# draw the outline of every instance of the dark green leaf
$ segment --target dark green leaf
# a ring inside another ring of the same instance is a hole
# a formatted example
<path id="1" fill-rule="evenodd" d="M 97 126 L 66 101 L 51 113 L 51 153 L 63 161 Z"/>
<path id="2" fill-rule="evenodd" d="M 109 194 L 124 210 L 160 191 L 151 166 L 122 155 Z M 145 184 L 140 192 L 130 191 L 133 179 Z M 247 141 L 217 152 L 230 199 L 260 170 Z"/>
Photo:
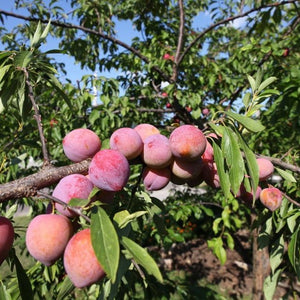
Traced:
<path id="1" fill-rule="evenodd" d="M 252 119 L 248 117 L 241 115 L 229 111 L 223 112 L 238 122 L 250 131 L 255 132 L 259 132 L 265 129 L 265 128 L 261 123 L 260 121 Z"/>
<path id="2" fill-rule="evenodd" d="M 75 287 L 71 281 L 69 277 L 70 276 L 65 276 L 65 277 L 61 285 L 60 284 L 58 289 L 59 293 L 57 297 L 57 300 L 62 300 L 70 294 L 75 288 Z"/>
<path id="3" fill-rule="evenodd" d="M 22 52 L 18 52 L 14 58 L 14 65 L 17 67 L 22 68 L 26 68 L 29 64 L 31 61 L 33 57 L 33 55 L 31 51 L 20 51 Z"/>
<path id="4" fill-rule="evenodd" d="M 14 253 L 14 261 L 16 268 L 17 276 L 18 280 L 18 284 L 20 292 L 21 298 L 24 300 L 29 300 L 33 299 L 33 293 L 30 281 L 17 256 Z"/>
<path id="5" fill-rule="evenodd" d="M 217 167 L 218 174 L 220 179 L 220 184 L 225 197 L 227 200 L 230 196 L 230 183 L 228 174 L 225 170 L 224 165 L 224 157 L 220 148 L 214 141 L 213 143 L 213 147 L 214 157 Z"/>
<path id="6" fill-rule="evenodd" d="M 132 240 L 126 237 L 122 237 L 122 244 L 129 252 L 132 256 L 135 261 L 145 269 L 148 273 L 149 274 L 154 276 L 159 282 L 163 282 L 163 279 L 160 271 L 156 263 L 152 257 L 149 254 L 146 249 L 143 248 L 136 243 Z"/>
<path id="7" fill-rule="evenodd" d="M 90 201 L 88 199 L 72 198 L 68 203 L 69 206 L 76 207 L 85 207 Z"/>
<path id="8" fill-rule="evenodd" d="M 120 247 L 117 233 L 112 222 L 104 210 L 100 207 L 94 208 L 92 212 L 91 221 L 91 232 L 92 244 L 96 255 L 100 263 L 107 275 L 113 282 L 115 281 L 119 263 Z"/>
<path id="9" fill-rule="evenodd" d="M 224 133 L 222 139 L 222 148 L 229 170 L 229 177 L 232 190 L 235 196 L 239 189 L 244 177 L 244 163 L 242 155 L 235 135 L 233 131 L 229 128 L 225 128 Z"/>

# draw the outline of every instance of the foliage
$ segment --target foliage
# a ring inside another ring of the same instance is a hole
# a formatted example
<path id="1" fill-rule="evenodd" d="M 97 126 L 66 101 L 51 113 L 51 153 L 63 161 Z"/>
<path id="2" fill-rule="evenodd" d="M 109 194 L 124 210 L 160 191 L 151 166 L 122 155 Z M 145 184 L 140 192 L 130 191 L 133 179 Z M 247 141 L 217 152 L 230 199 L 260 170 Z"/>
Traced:
<path id="1" fill-rule="evenodd" d="M 178 286 L 170 284 L 145 247 L 154 244 L 165 247 L 201 235 L 222 263 L 226 262 L 226 248 L 235 248 L 234 235 L 239 228 L 249 228 L 250 214 L 258 216 L 251 227 L 259 230 L 258 247 L 269 249 L 271 271 L 265 282 L 265 297 L 270 300 L 284 273 L 291 286 L 300 279 L 299 210 L 299 167 L 300 125 L 299 76 L 300 50 L 299 3 L 291 0 L 274 3 L 270 1 L 172 1 L 165 0 L 145 1 L 140 0 L 120 1 L 35 1 L 17 0 L 15 4 L 17 11 L 24 12 L 25 17 L 0 10 L 1 40 L 5 50 L 0 52 L 0 124 L 2 129 L 0 147 L 0 190 L 4 184 L 38 171 L 42 165 L 67 166 L 69 162 L 63 153 L 61 140 L 73 128 L 89 128 L 96 132 L 102 141 L 103 148 L 108 148 L 108 139 L 114 130 L 121 127 L 133 127 L 140 123 L 149 123 L 159 127 L 164 135 L 169 136 L 174 127 L 184 124 L 195 124 L 207 134 L 215 133 L 219 138 L 210 139 L 219 176 L 221 189 L 206 188 L 206 194 L 178 193 L 162 202 L 148 194 L 141 183 L 142 164 L 132 165 L 129 183 L 117 196 L 113 205 L 82 204 L 83 215 L 76 220 L 83 227 L 90 227 L 84 215 L 91 218 L 93 248 L 107 275 L 101 283 L 82 290 L 75 289 L 65 275 L 61 260 L 49 268 L 38 263 L 25 268 L 13 248 L 8 261 L 13 273 L 1 281 L 0 292 L 4 299 L 26 298 L 65 299 L 77 297 L 88 297 L 92 299 L 138 299 L 138 295 L 145 299 L 167 299 Z M 235 198 L 242 183 L 248 191 L 255 190 L 259 184 L 256 154 L 266 155 L 275 164 L 279 182 L 262 183 L 263 188 L 270 184 L 283 190 L 284 200 L 280 209 L 272 213 L 253 198 L 250 207 Z M 24 194 L 22 198 L 0 202 L 1 213 L 12 219 L 19 204 L 32 206 L 32 217 L 45 211 L 48 201 L 45 197 L 34 198 Z M 57 54 L 69 55 L 90 73 L 116 70 L 121 71 L 116 78 L 88 75 L 78 78 L 77 85 L 71 82 Z M 120 22 L 130 22 L 135 29 L 136 35 L 128 44 L 118 37 L 115 26 Z M 5 23 L 11 16 L 27 24 L 9 30 Z M 210 15 L 210 24 L 203 28 L 198 28 L 194 18 Z M 50 36 L 58 41 L 58 50 L 43 49 Z M 100 97 L 93 105 L 95 87 Z M 243 20 L 243 25 L 236 26 L 238 20 Z M 209 109 L 209 114 L 202 113 L 204 108 Z M 55 186 L 49 183 L 50 191 Z M 75 199 L 74 206 L 80 205 Z"/>

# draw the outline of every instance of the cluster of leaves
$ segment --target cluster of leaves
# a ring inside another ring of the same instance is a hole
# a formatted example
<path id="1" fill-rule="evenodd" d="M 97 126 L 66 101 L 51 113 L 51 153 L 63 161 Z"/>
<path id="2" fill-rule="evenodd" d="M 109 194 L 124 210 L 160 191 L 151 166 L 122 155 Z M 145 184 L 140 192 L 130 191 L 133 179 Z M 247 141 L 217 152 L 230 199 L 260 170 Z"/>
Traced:
<path id="1" fill-rule="evenodd" d="M 37 171 L 43 159 L 32 108 L 31 88 L 41 114 L 44 133 L 52 162 L 58 166 L 69 163 L 63 155 L 61 141 L 67 132 L 78 127 L 93 128 L 106 146 L 109 137 L 116 128 L 133 126 L 139 123 L 151 123 L 163 128 L 162 132 L 167 133 L 175 115 L 183 122 L 193 123 L 223 137 L 213 140 L 215 160 L 220 178 L 221 190 L 208 195 L 217 208 L 200 204 L 207 198 L 201 196 L 198 205 L 194 196 L 181 195 L 168 199 L 164 205 L 137 187 L 140 168 L 134 169 L 129 188 L 121 194 L 116 206 L 106 211 L 101 207 L 93 209 L 91 215 L 94 248 L 109 277 L 101 287 L 95 285 L 84 291 L 73 291 L 72 296 L 112 298 L 116 295 L 133 299 L 138 292 L 150 298 L 164 289 L 155 289 L 153 277 L 133 271 L 131 259 L 161 282 L 161 274 L 153 260 L 137 242 L 147 243 L 151 237 L 153 243 L 166 246 L 194 237 L 193 224 L 197 224 L 197 234 L 205 235 L 210 247 L 223 264 L 226 260 L 226 247 L 234 248 L 234 232 L 242 227 L 246 227 L 250 211 L 234 198 L 242 182 L 248 191 L 258 186 L 258 172 L 254 152 L 283 159 L 287 163 L 299 165 L 299 102 L 299 62 L 300 58 L 299 9 L 296 1 L 276 5 L 267 1 L 227 1 L 216 4 L 215 0 L 184 2 L 185 24 L 180 19 L 181 11 L 179 3 L 167 0 L 145 1 L 139 0 L 121 1 L 72 1 L 64 6 L 55 0 L 49 2 L 18 0 L 15 7 L 28 9 L 31 17 L 26 26 L 20 26 L 10 31 L 1 26 L 1 39 L 7 50 L 0 53 L 0 124 L 2 128 L 0 146 L 0 182 L 4 183 Z M 266 295 L 271 298 L 283 272 L 289 274 L 291 283 L 299 276 L 299 208 L 285 199 L 280 210 L 272 214 L 253 200 L 259 220 L 254 225 L 260 230 L 259 247 L 269 247 L 272 271 L 266 282 Z M 67 278 L 61 276 L 63 266 L 59 263 L 49 269 L 37 264 L 26 272 L 36 293 L 40 298 L 54 296 L 65 298 L 73 288 Z M 57 53 L 66 53 L 74 57 L 79 64 L 92 72 L 117 69 L 123 71 L 116 79 L 86 75 L 74 86 L 69 79 L 62 84 L 56 70 L 64 71 L 64 64 L 50 58 Z M 278 186 L 293 199 L 299 199 L 299 184 L 294 173 L 278 167 L 277 172 L 283 179 Z M 137 36 L 128 45 L 117 38 L 116 22 L 130 21 L 135 28 Z M 40 47 L 49 33 L 58 40 L 60 50 L 43 52 Z M 197 15 L 205 16 L 205 11 L 211 16 L 212 26 L 205 29 L 196 28 L 194 20 Z M 235 27 L 228 16 L 237 16 L 253 9 L 256 13 L 246 13 L 245 26 Z M 5 287 L 1 281 L 1 291 L 18 295 L 16 278 Z M 42 212 L 45 206 L 34 205 L 31 199 L 22 199 L 22 203 L 30 204 L 33 208 L 33 215 Z M 95 87 L 99 95 L 97 105 L 93 106 Z M 210 115 L 205 117 L 201 113 L 204 107 L 210 108 Z M 13 202 L 1 203 L 1 209 L 5 210 Z M 172 110 L 164 110 L 167 102 L 171 103 Z M 165 54 L 172 55 L 174 59 L 164 59 Z M 49 25 L 43 29 L 38 20 Z M 21 268 L 16 268 L 19 276 L 24 273 Z M 85 219 L 79 219 L 82 225 L 87 226 Z M 138 289 L 135 284 L 138 280 L 141 284 Z M 185 107 L 190 107 L 193 111 L 187 112 Z M 167 289 L 165 297 L 173 291 Z M 2 24 L 6 22 L 0 13 Z M 179 50 L 179 39 L 183 40 Z M 168 97 L 161 97 L 164 91 Z M 18 259 L 14 255 L 16 267 Z"/>

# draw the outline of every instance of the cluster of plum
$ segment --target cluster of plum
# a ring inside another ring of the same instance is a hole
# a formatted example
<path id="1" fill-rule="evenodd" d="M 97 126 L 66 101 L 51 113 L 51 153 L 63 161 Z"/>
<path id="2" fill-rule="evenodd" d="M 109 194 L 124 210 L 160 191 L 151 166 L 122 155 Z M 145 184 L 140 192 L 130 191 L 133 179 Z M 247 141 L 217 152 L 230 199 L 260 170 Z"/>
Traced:
<path id="1" fill-rule="evenodd" d="M 101 149 L 101 139 L 91 130 L 82 128 L 73 130 L 64 137 L 63 142 L 64 153 L 72 162 L 79 162 L 91 157 L 88 175 L 74 174 L 63 177 L 53 190 L 52 196 L 67 204 L 72 198 L 87 199 L 94 187 L 98 187 L 100 191 L 98 201 L 109 203 L 113 200 L 115 193 L 123 189 L 128 181 L 130 173 L 130 162 L 137 160 L 142 161 L 144 166 L 142 176 L 144 186 L 147 190 L 152 191 L 164 188 L 170 181 L 176 184 L 187 184 L 191 186 L 196 186 L 203 182 L 215 188 L 219 187 L 220 183 L 213 152 L 213 147 L 208 139 L 218 139 L 218 135 L 212 134 L 205 136 L 201 130 L 191 125 L 183 125 L 174 129 L 168 138 L 160 133 L 155 126 L 148 124 L 140 124 L 133 128 L 119 128 L 110 136 L 110 149 Z M 27 229 L 26 236 L 26 245 L 29 252 L 34 258 L 47 266 L 54 264 L 59 258 L 63 257 L 64 268 L 70 279 L 76 287 L 84 287 L 96 282 L 105 277 L 105 273 L 97 259 L 92 246 L 90 229 L 87 228 L 76 232 L 72 220 L 77 215 L 74 211 L 55 201 L 55 208 L 58 213 L 53 213 L 53 209 L 32 219 Z M 281 192 L 274 188 L 268 188 L 261 190 L 260 186 L 256 192 L 257 198 L 272 211 L 279 207 L 281 202 Z M 257 158 L 260 180 L 264 181 L 272 175 L 274 168 L 271 162 L 267 159 Z M 10 243 L 6 242 L 5 248 L 0 242 L 0 261 L 0 265 L 7 255 L 13 241 L 13 234 L 9 233 Z M 252 200 L 252 193 L 247 191 L 242 185 L 237 197 L 247 201 Z M 0 217 L 0 235 L 1 234 L 3 218 Z M 7 232 L 13 232 L 12 226 Z"/>

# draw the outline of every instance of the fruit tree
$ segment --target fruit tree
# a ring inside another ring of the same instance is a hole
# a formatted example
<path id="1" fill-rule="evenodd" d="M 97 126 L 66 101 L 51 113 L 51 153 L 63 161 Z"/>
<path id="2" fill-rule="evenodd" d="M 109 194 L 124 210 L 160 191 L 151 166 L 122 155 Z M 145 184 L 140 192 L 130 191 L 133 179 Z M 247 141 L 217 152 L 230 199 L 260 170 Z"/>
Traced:
<path id="1" fill-rule="evenodd" d="M 241 228 L 250 231 L 253 275 L 253 299 L 271 299 L 280 283 L 289 286 L 286 297 L 299 294 L 300 266 L 300 188 L 299 184 L 300 114 L 300 4 L 298 0 L 275 1 L 155 0 L 103 1 L 15 0 L 14 8 L 5 3 L 0 9 L 0 35 L 2 48 L 0 54 L 0 118 L 1 130 L 0 153 L 0 269 L 7 267 L 11 272 L 5 277 L 0 271 L 0 294 L 3 299 L 128 299 L 169 299 L 176 293 L 186 297 L 168 278 L 166 271 L 159 264 L 159 253 L 151 252 L 151 245 L 166 249 L 187 239 L 176 227 L 194 223 L 212 251 L 223 265 L 226 261 L 226 251 L 239 246 L 236 234 Z M 152 193 L 170 186 L 195 192 L 192 197 L 171 195 L 161 202 Z M 18 213 L 23 206 L 29 208 L 29 219 L 18 225 Z M 84 73 L 83 77 L 70 70 L 70 58 Z M 133 32 L 130 38 L 119 33 L 123 25 Z"/>

